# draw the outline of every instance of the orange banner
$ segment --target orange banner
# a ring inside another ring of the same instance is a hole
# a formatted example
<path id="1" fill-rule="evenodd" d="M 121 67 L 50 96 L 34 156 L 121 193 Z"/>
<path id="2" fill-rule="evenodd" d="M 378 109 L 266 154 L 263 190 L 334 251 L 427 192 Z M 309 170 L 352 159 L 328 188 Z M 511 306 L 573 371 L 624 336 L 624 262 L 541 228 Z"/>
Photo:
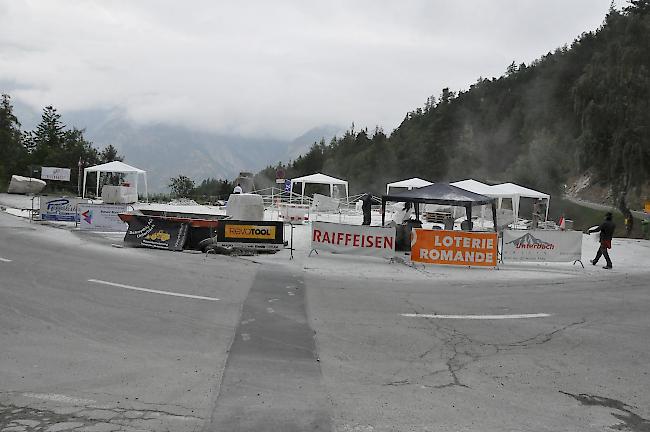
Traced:
<path id="1" fill-rule="evenodd" d="M 414 261 L 435 264 L 470 266 L 488 266 L 493 267 L 497 265 L 498 240 L 496 233 L 436 230 L 414 229 L 411 244 L 411 260 Z"/>

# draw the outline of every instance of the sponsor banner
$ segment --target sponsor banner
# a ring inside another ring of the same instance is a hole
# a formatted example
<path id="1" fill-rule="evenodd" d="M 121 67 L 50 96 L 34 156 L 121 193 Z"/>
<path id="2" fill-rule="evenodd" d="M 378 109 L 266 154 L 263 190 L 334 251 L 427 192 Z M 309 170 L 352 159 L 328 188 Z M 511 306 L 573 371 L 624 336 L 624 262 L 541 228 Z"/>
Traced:
<path id="1" fill-rule="evenodd" d="M 70 181 L 70 174 L 71 170 L 67 168 L 49 167 L 42 167 L 41 172 L 41 179 L 51 180 L 66 181 Z"/>
<path id="2" fill-rule="evenodd" d="M 127 211 L 127 205 L 99 204 L 87 204 L 81 203 L 78 205 L 79 221 L 79 227 L 83 230 L 92 230 L 110 232 L 122 232 L 127 230 L 127 224 L 119 218 L 119 213 L 123 213 Z"/>
<path id="3" fill-rule="evenodd" d="M 582 242 L 582 233 L 578 231 L 535 230 L 531 231 L 503 230 L 503 238 L 502 257 L 503 261 L 527 261 L 550 262 L 564 262 L 581 260 Z"/>
<path id="4" fill-rule="evenodd" d="M 219 244 L 231 246 L 246 246 L 258 248 L 254 244 L 268 244 L 283 245 L 284 241 L 284 226 L 282 222 L 268 221 L 254 221 L 222 220 L 217 228 L 217 238 Z"/>
<path id="5" fill-rule="evenodd" d="M 135 247 L 145 247 L 175 251 L 181 251 L 183 248 L 187 239 L 189 227 L 187 223 L 174 222 L 136 215 L 130 218 L 128 222 L 129 226 L 124 238 L 125 244 Z"/>
<path id="6" fill-rule="evenodd" d="M 498 243 L 497 233 L 436 230 L 414 229 L 411 241 L 411 260 L 426 263 L 448 265 L 475 266 L 484 266 L 495 267 L 497 263 Z"/>
<path id="7" fill-rule="evenodd" d="M 395 254 L 395 243 L 396 231 L 394 227 L 389 228 L 383 227 L 375 227 L 364 225 L 352 225 L 323 222 L 312 222 L 311 248 L 315 250 L 322 250 L 347 254 L 365 255 L 383 257 L 393 257 Z"/>
<path id="8" fill-rule="evenodd" d="M 40 214 L 42 220 L 56 221 L 79 222 L 79 217 L 77 211 L 77 204 L 88 201 L 78 198 L 71 198 L 61 197 L 51 198 L 43 196 L 40 199 Z"/>

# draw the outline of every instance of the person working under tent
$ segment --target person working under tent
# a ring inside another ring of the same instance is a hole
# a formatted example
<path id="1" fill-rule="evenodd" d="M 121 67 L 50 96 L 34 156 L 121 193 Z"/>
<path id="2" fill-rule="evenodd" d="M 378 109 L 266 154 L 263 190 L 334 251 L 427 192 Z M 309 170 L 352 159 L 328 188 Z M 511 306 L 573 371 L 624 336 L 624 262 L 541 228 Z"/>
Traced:
<path id="1" fill-rule="evenodd" d="M 371 215 L 372 197 L 370 194 L 366 193 L 362 199 L 362 203 L 363 221 L 362 225 L 370 225 L 371 223 Z"/>
<path id="2" fill-rule="evenodd" d="M 236 187 L 234 188 L 233 193 L 236 194 L 242 194 L 243 192 L 243 188 L 242 190 L 241 184 L 238 183 Z"/>

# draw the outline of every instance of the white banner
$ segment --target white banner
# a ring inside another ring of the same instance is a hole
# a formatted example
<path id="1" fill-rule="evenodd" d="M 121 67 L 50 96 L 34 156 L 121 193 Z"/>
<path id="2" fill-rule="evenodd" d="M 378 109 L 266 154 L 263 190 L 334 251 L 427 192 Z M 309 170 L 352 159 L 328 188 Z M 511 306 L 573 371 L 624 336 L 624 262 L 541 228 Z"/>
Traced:
<path id="1" fill-rule="evenodd" d="M 312 222 L 312 228 L 311 247 L 318 251 L 322 250 L 347 254 L 368 255 L 382 257 L 393 257 L 395 254 L 395 239 L 396 233 L 395 228 L 374 227 L 361 225 L 352 225 L 323 222 Z"/>
<path id="2" fill-rule="evenodd" d="M 123 213 L 127 211 L 127 205 L 99 204 L 79 204 L 78 209 L 80 220 L 79 225 L 82 230 L 91 230 L 111 232 L 123 232 L 127 231 L 128 225 L 119 218 L 118 214 Z"/>
<path id="3" fill-rule="evenodd" d="M 502 258 L 504 262 L 509 261 L 565 262 L 581 260 L 582 242 L 582 232 L 576 231 L 534 230 L 531 231 L 503 230 L 503 239 Z"/>
<path id="4" fill-rule="evenodd" d="M 41 172 L 41 179 L 45 179 L 63 181 L 70 181 L 70 169 L 66 168 L 50 167 L 42 167 Z"/>
<path id="5" fill-rule="evenodd" d="M 79 203 L 88 201 L 77 198 L 58 197 L 53 198 L 42 196 L 40 198 L 40 214 L 42 220 L 75 222 L 78 221 L 77 207 Z"/>

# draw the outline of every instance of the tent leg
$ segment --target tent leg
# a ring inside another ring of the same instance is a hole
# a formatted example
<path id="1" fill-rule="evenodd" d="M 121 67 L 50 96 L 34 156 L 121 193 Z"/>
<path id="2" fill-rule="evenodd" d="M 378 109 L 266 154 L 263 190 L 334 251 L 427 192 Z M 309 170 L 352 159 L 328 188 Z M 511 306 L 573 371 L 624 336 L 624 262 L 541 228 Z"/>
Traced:
<path id="1" fill-rule="evenodd" d="M 385 226 L 385 215 L 386 201 L 382 200 L 382 226 Z"/>
<path id="2" fill-rule="evenodd" d="M 494 231 L 497 232 L 498 232 L 497 219 L 496 206 L 494 202 L 491 205 L 493 221 Z"/>

